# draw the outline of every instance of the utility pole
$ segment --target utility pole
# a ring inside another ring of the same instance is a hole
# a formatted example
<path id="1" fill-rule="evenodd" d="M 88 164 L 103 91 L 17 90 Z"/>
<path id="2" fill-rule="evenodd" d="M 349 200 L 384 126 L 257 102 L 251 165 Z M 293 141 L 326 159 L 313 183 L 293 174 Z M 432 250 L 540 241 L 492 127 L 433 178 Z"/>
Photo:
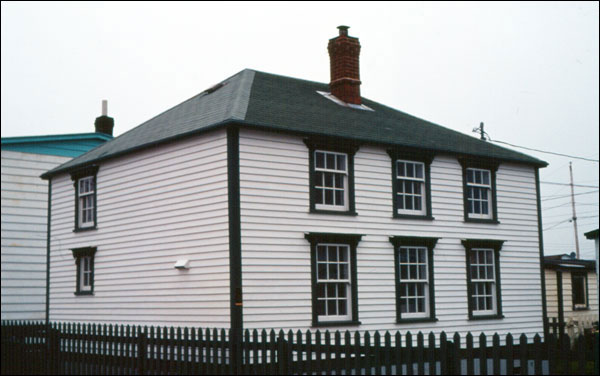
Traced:
<path id="1" fill-rule="evenodd" d="M 574 227 L 575 235 L 576 257 L 578 260 L 580 257 L 580 252 L 579 248 L 578 235 L 577 220 L 575 204 L 574 191 L 573 179 L 572 162 L 569 162 L 570 177 L 571 197 L 572 205 L 572 209 L 573 215 L 572 220 Z"/>

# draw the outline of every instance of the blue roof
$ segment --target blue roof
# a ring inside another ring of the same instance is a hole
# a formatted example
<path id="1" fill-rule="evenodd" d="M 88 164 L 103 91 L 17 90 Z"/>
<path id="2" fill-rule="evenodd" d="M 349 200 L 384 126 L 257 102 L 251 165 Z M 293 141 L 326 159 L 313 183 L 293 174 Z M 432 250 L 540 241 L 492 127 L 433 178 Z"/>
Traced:
<path id="1" fill-rule="evenodd" d="M 82 134 L 52 135 L 42 136 L 8 137 L 1 139 L 1 150 L 7 150 L 28 153 L 70 157 L 75 158 L 85 153 L 99 145 L 114 138 L 109 135 L 101 133 L 84 133 Z"/>

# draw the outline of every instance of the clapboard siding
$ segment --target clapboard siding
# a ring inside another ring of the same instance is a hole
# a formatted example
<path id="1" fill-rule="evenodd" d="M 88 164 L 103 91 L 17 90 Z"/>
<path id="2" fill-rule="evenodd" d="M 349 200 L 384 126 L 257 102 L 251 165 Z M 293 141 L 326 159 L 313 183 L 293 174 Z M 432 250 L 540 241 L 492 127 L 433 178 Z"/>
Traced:
<path id="1" fill-rule="evenodd" d="M 362 234 L 357 250 L 358 293 L 360 330 L 426 330 L 454 332 L 480 331 L 504 333 L 512 332 L 539 333 L 543 332 L 535 174 L 534 168 L 508 163 L 501 164 L 497 174 L 497 195 L 499 224 L 464 223 L 463 204 L 462 169 L 456 158 L 448 155 L 437 155 L 431 166 L 431 177 L 433 221 L 393 219 L 391 161 L 385 149 L 373 146 L 361 146 L 355 156 L 355 197 L 357 216 L 309 214 L 309 180 L 308 149 L 300 137 L 241 129 L 240 134 L 242 265 L 244 293 L 244 328 L 263 328 L 306 329 L 311 326 L 311 285 L 310 245 L 303 235 L 308 232 L 320 232 Z M 389 236 L 403 236 L 440 237 L 434 252 L 437 323 L 396 325 L 393 245 L 389 241 Z M 468 321 L 465 251 L 460 239 L 477 238 L 505 240 L 500 259 L 501 275 L 503 320 Z"/>
<path id="2" fill-rule="evenodd" d="M 2 186 L 1 225 L 2 240 L 1 253 L 2 262 L 1 271 L 1 320 L 41 320 L 45 318 L 46 243 L 48 184 L 39 177 L 43 173 L 69 160 L 71 158 L 6 150 L 1 151 L 1 182 Z"/>
<path id="3" fill-rule="evenodd" d="M 225 131 L 217 131 L 126 156 L 100 164 L 97 179 L 97 229 L 74 234 L 74 186 L 69 175 L 61 175 L 53 179 L 50 319 L 54 321 L 76 321 L 113 322 L 137 324 L 217 327 L 229 327 L 229 272 L 227 162 L 227 137 Z M 76 266 L 70 249 L 87 246 L 97 247 L 95 258 L 94 296 L 75 296 Z M 175 270 L 174 263 L 181 259 L 189 259 L 191 269 L 184 271 Z"/>

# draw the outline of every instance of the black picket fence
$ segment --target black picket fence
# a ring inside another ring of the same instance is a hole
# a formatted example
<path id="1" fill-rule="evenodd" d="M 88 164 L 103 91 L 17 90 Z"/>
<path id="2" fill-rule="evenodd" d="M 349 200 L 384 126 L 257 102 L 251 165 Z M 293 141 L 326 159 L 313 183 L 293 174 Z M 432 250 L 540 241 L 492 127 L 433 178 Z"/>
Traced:
<path id="1" fill-rule="evenodd" d="M 175 374 L 247 374 L 256 375 L 289 374 L 309 375 L 318 374 L 352 375 L 431 374 L 589 374 L 598 375 L 598 334 L 580 337 L 572 345 L 568 335 L 558 338 L 551 334 L 543 341 L 539 334 L 530 340 L 524 335 L 514 339 L 510 333 L 502 338 L 496 334 L 489 338 L 485 335 L 474 336 L 469 333 L 462 337 L 457 333 L 449 338 L 443 331 L 437 338 L 434 334 L 388 333 L 311 331 L 295 332 L 246 330 L 238 333 L 234 330 L 152 327 L 63 323 L 45 324 L 2 321 L 1 334 L 1 374 L 101 374 L 152 375 Z"/>

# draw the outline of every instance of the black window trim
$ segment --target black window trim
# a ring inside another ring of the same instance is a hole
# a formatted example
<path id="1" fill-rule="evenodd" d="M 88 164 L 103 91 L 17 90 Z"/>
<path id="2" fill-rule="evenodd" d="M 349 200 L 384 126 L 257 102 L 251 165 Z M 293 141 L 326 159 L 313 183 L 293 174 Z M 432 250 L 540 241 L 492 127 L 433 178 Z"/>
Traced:
<path id="1" fill-rule="evenodd" d="M 590 309 L 589 302 L 589 297 L 588 286 L 589 288 L 588 279 L 588 275 L 587 271 L 571 271 L 571 289 L 572 311 L 584 311 Z M 584 285 L 585 301 L 586 307 L 576 307 L 574 300 L 574 293 L 573 291 L 574 287 L 574 283 L 573 281 L 575 276 L 582 276 L 584 279 Z"/>
<path id="2" fill-rule="evenodd" d="M 93 230 L 97 229 L 97 173 L 100 167 L 96 165 L 90 165 L 74 171 L 70 174 L 72 179 L 74 183 L 75 191 L 75 223 L 74 232 L 81 232 L 86 231 Z M 94 191 L 93 195 L 94 205 L 94 209 L 93 214 L 94 222 L 92 226 L 80 227 L 79 218 L 79 180 L 88 177 L 94 177 Z"/>
<path id="3" fill-rule="evenodd" d="M 393 208 L 393 218 L 402 219 L 434 220 L 432 213 L 431 172 L 431 163 L 435 157 L 435 153 L 431 151 L 404 149 L 387 149 L 387 152 L 391 159 L 392 174 Z M 398 214 L 398 188 L 397 169 L 396 164 L 397 160 L 403 160 L 423 163 L 425 168 L 425 199 L 426 211 L 425 215 Z"/>
<path id="4" fill-rule="evenodd" d="M 465 249 L 467 285 L 468 320 L 477 320 L 500 319 L 504 318 L 502 311 L 501 286 L 500 263 L 500 251 L 505 241 L 503 240 L 479 239 L 466 239 L 461 241 Z M 470 251 L 474 248 L 478 248 L 493 249 L 494 253 L 494 268 L 495 278 L 496 300 L 496 313 L 491 315 L 474 315 L 471 299 L 472 289 L 470 267 Z"/>
<path id="5" fill-rule="evenodd" d="M 359 148 L 359 144 L 354 142 L 338 140 L 307 138 L 303 140 L 309 151 L 309 198 L 310 205 L 309 212 L 316 214 L 346 215 L 353 216 L 358 215 L 355 208 L 355 194 L 354 171 L 354 156 Z M 348 182 L 348 210 L 342 211 L 317 209 L 315 198 L 316 191 L 315 186 L 315 150 L 327 151 L 347 154 Z"/>
<path id="6" fill-rule="evenodd" d="M 323 233 L 305 233 L 305 238 L 310 242 L 311 272 L 311 290 L 312 312 L 312 327 L 356 326 L 361 324 L 358 314 L 358 292 L 356 254 L 357 250 L 357 246 L 363 235 L 353 234 Z M 348 244 L 350 251 L 350 258 L 351 296 L 351 305 L 352 319 L 348 321 L 333 321 L 319 322 L 317 310 L 317 291 L 316 287 L 317 279 L 316 261 L 317 245 L 320 243 L 329 243 Z"/>
<path id="7" fill-rule="evenodd" d="M 71 249 L 76 265 L 76 289 L 74 294 L 78 296 L 87 295 L 94 295 L 94 287 L 95 265 L 95 254 L 98 248 L 94 247 L 84 247 L 78 248 Z M 80 289 L 81 267 L 81 261 L 80 263 L 82 257 L 88 257 L 89 255 L 91 258 L 91 289 L 88 291 L 83 291 Z"/>
<path id="8" fill-rule="evenodd" d="M 394 245 L 395 281 L 396 303 L 396 323 L 400 324 L 420 322 L 433 322 L 437 321 L 435 307 L 434 261 L 433 252 L 439 238 L 427 237 L 399 236 L 393 236 L 388 239 Z M 429 312 L 429 317 L 415 318 L 402 318 L 400 307 L 400 288 L 399 251 L 400 247 L 407 247 L 406 246 L 427 247 L 428 267 L 428 278 Z"/>
<path id="9" fill-rule="evenodd" d="M 499 161 L 492 159 L 484 159 L 472 157 L 459 157 L 458 160 L 462 167 L 463 189 L 464 217 L 464 222 L 483 223 L 489 223 L 496 224 L 500 223 L 498 219 L 497 200 L 497 191 L 496 176 L 500 163 Z M 468 211 L 468 200 L 467 177 L 467 168 L 473 168 L 489 170 L 490 171 L 491 189 L 492 218 L 487 219 L 483 218 L 470 218 Z"/>

